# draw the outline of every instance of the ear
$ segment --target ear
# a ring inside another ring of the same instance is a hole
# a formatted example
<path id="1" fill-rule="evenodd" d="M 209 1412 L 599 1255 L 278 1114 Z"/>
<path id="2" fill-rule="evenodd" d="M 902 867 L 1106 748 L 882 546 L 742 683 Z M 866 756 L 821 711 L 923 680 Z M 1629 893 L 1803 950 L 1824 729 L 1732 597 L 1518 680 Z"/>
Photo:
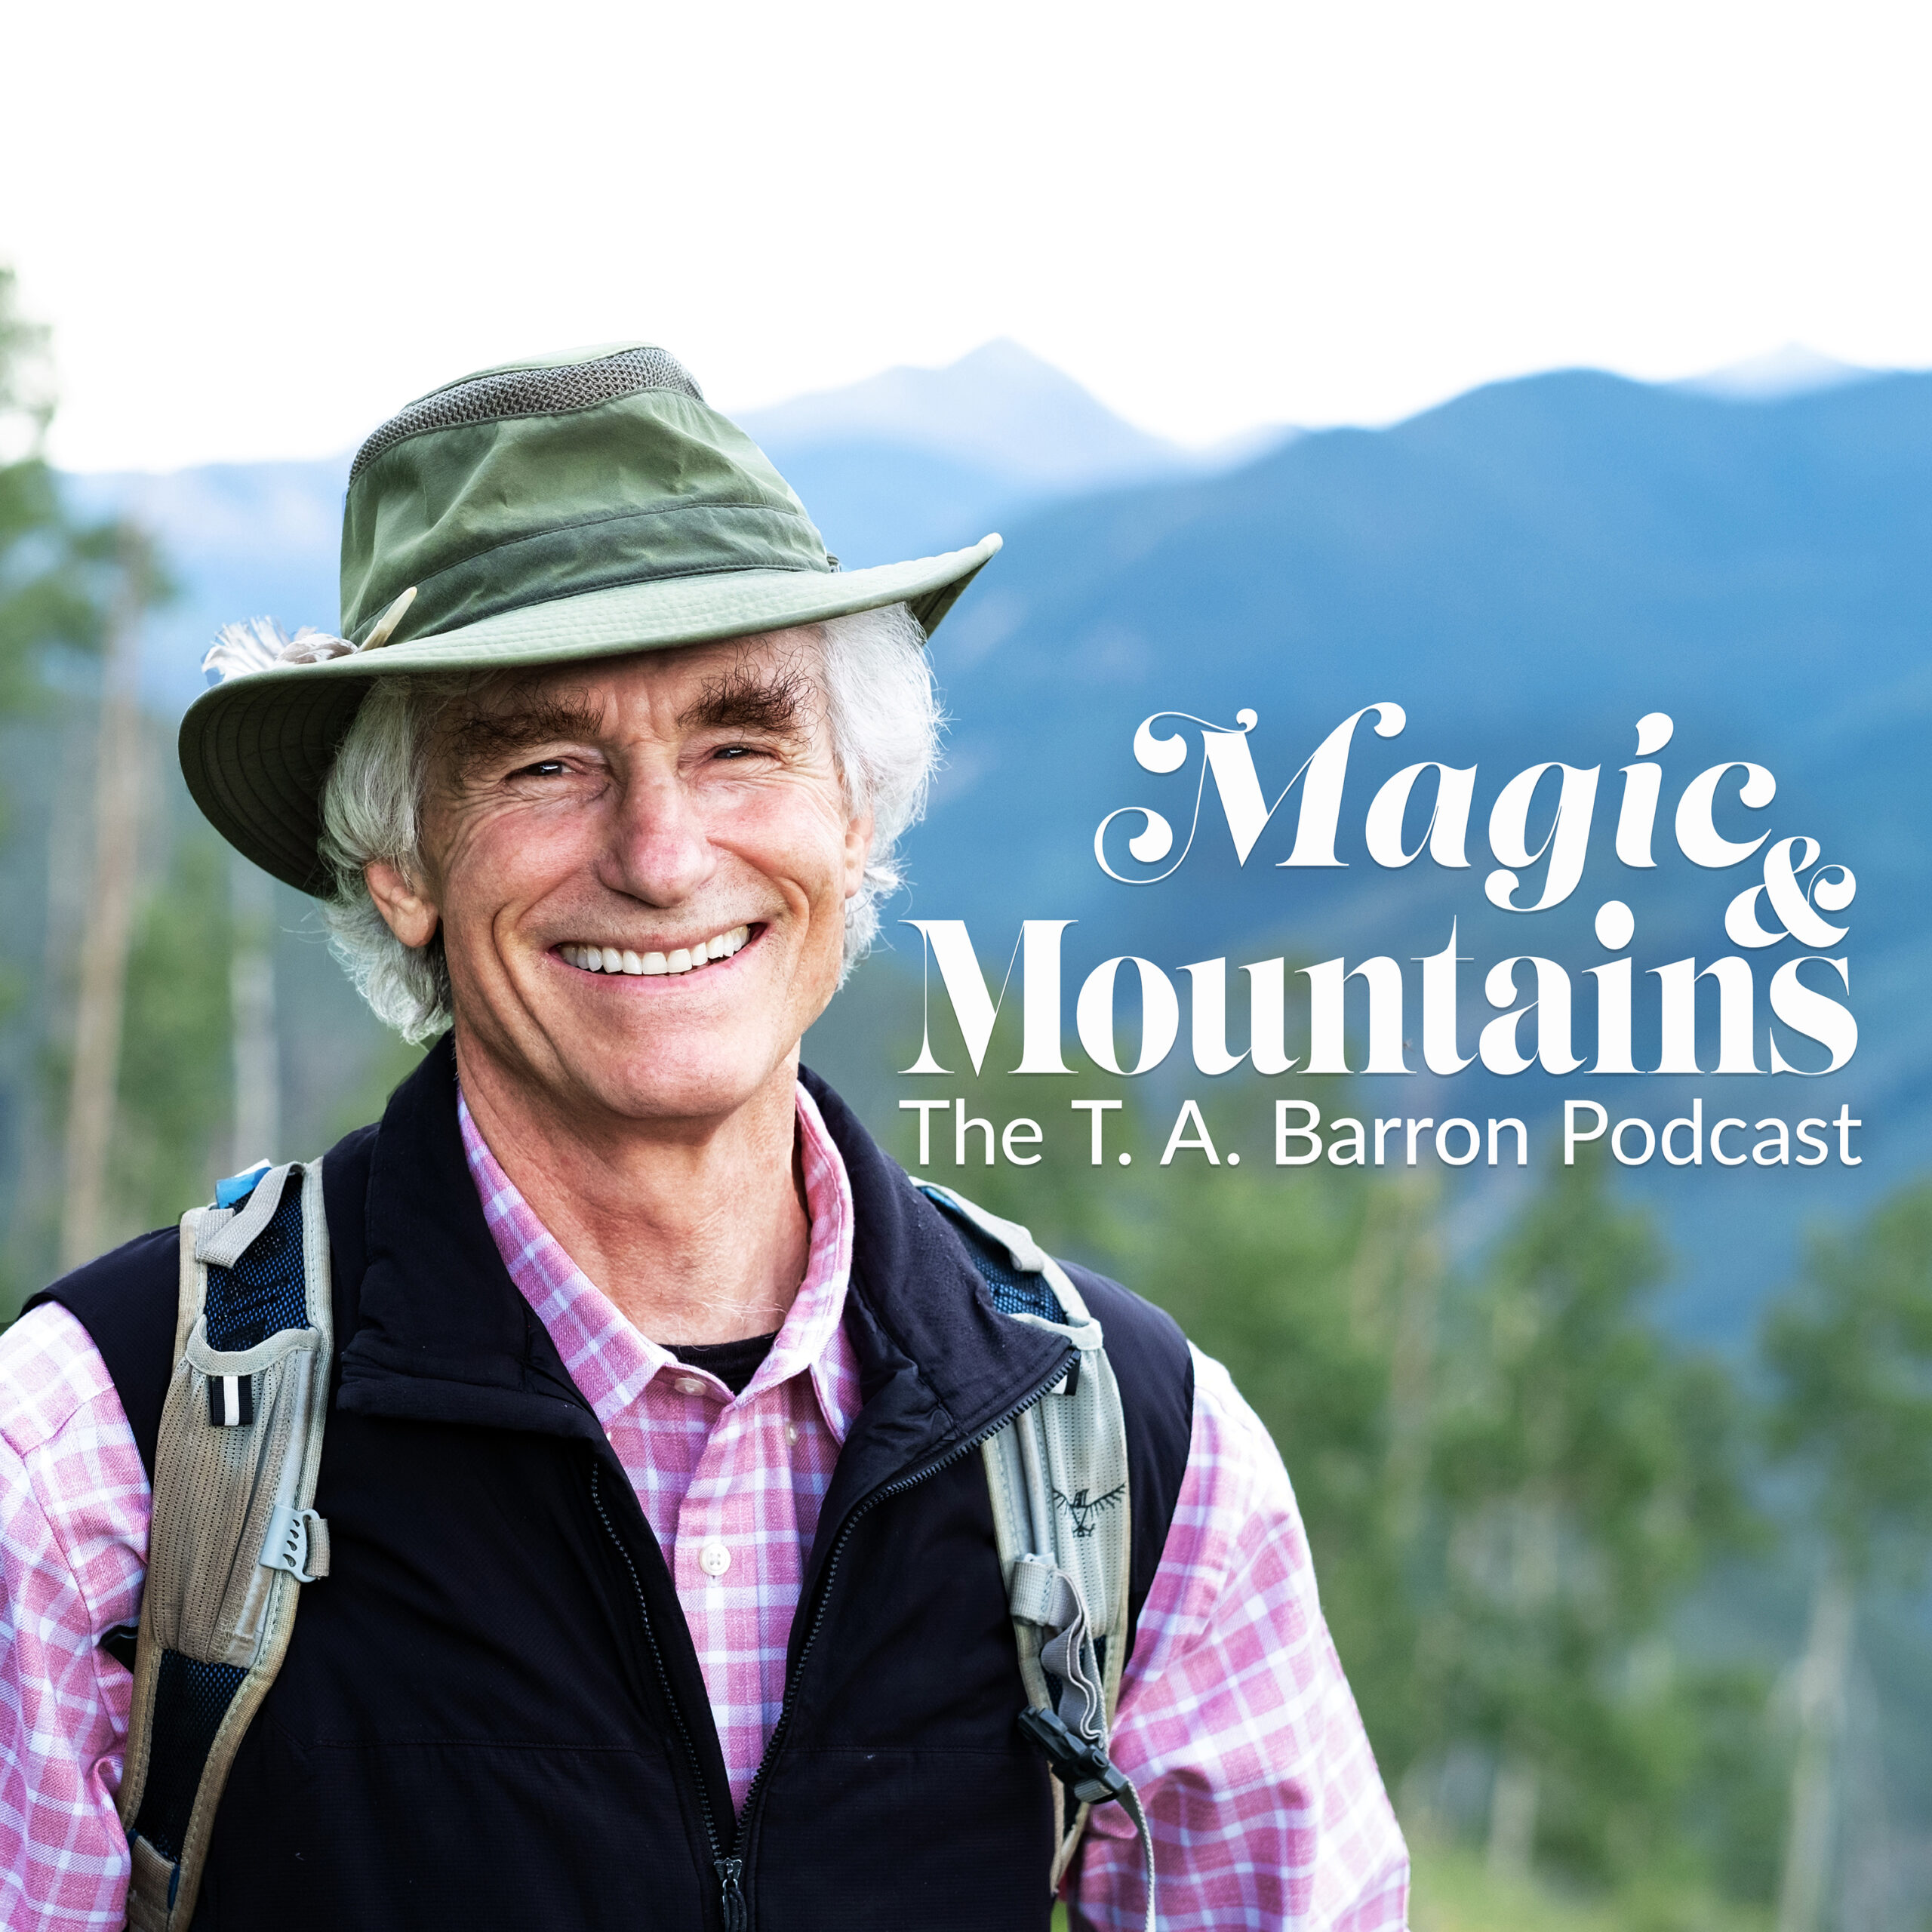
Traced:
<path id="1" fill-rule="evenodd" d="M 364 874 L 366 885 L 380 913 L 395 936 L 405 946 L 416 950 L 427 945 L 436 931 L 440 916 L 438 909 L 399 869 L 387 860 L 376 860 L 365 866 Z"/>
<path id="2" fill-rule="evenodd" d="M 848 900 L 857 894 L 863 886 L 865 868 L 872 849 L 874 823 L 873 815 L 868 811 L 849 820 L 844 838 L 844 859 L 845 879 L 844 897 Z"/>

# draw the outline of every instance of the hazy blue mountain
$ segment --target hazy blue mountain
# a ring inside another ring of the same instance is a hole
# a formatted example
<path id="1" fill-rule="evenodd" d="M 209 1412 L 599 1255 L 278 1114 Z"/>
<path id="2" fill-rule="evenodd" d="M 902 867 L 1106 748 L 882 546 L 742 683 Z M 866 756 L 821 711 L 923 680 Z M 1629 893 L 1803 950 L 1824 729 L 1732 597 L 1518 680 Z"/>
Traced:
<path id="1" fill-rule="evenodd" d="M 1079 974 L 1110 953 L 1139 952 L 1170 970 L 1205 957 L 1419 955 L 1442 946 L 1454 916 L 1472 976 L 1512 954 L 1553 955 L 1580 971 L 1605 957 L 1589 930 L 1595 906 L 1614 895 L 1635 910 L 1637 968 L 1725 953 L 1724 906 L 1758 871 L 1703 872 L 1670 851 L 1667 810 L 1690 775 L 1723 759 L 1756 759 L 1778 775 L 1773 837 L 1808 832 L 1859 875 L 1847 950 L 1863 1044 L 1850 1069 L 1832 1078 L 1677 1081 L 1519 1077 L 1365 1081 L 1356 1112 L 1549 1114 L 1571 1094 L 1662 1120 L 1702 1091 L 1708 1107 L 1758 1114 L 1833 1114 L 1843 1100 L 1865 1121 L 1866 1164 L 1853 1173 L 1643 1174 L 1696 1265 L 1686 1318 L 1730 1327 L 1789 1261 L 1795 1226 L 1932 1161 L 1932 1024 L 1924 998 L 1932 937 L 1921 883 L 1932 786 L 1922 746 L 1932 715 L 1932 377 L 1888 376 L 1744 407 L 1713 396 L 1573 371 L 1486 388 L 1386 431 L 1312 433 L 1238 473 L 1120 491 L 1048 508 L 1008 531 L 1008 549 L 934 639 L 956 730 L 949 777 L 912 847 L 915 915 L 968 918 L 997 980 L 1022 916 L 1069 918 L 1068 1008 Z M 1155 804 L 1185 836 L 1201 753 L 1171 778 L 1141 771 L 1129 747 L 1140 718 L 1172 708 L 1231 728 L 1243 706 L 1260 714 L 1251 741 L 1267 799 L 1342 717 L 1385 699 L 1407 709 L 1407 732 L 1385 743 L 1358 732 L 1335 873 L 1278 870 L 1292 842 L 1294 798 L 1241 869 L 1211 789 L 1196 852 L 1166 884 L 1139 889 L 1109 881 L 1093 858 L 1094 827 L 1115 807 Z M 1510 916 L 1484 903 L 1482 826 L 1503 780 L 1546 759 L 1604 771 L 1588 869 L 1576 896 L 1548 914 Z M 1396 768 L 1429 758 L 1478 768 L 1470 870 L 1381 871 L 1365 858 L 1361 815 L 1376 786 Z M 1655 872 L 1629 872 L 1611 856 L 1620 768 L 1634 756 L 1635 719 L 1655 709 L 1675 718 Z M 1282 1089 L 1321 1100 L 1321 1082 L 1289 1077 Z M 1490 1014 L 1474 986 L 1463 1002 L 1473 1023 Z"/>
<path id="2" fill-rule="evenodd" d="M 854 439 L 789 447 L 775 444 L 768 451 L 817 521 L 829 549 L 847 570 L 937 554 L 971 543 L 1060 494 L 999 470 L 932 450 L 884 441 Z"/>
<path id="3" fill-rule="evenodd" d="M 1296 432 L 1281 427 L 1257 429 L 1204 451 L 1189 450 L 1149 435 L 1112 414 L 1077 383 L 1015 343 L 991 342 L 942 370 L 898 368 L 845 389 L 807 396 L 746 417 L 745 425 L 795 486 L 845 568 L 861 567 L 961 546 L 1056 499 L 1155 478 L 1211 474 L 1237 467 L 1287 441 Z"/>
<path id="4" fill-rule="evenodd" d="M 898 367 L 844 389 L 801 397 L 746 416 L 743 426 L 782 465 L 783 454 L 832 444 L 886 444 L 943 455 L 1001 475 L 1032 491 L 1063 491 L 1188 469 L 1194 460 L 1188 451 L 1131 426 L 1109 412 L 1076 382 L 1013 341 L 990 342 L 943 369 Z"/>
<path id="5" fill-rule="evenodd" d="M 1675 387 L 1737 401 L 1774 401 L 1866 380 L 1884 372 L 1838 361 L 1797 343 L 1789 343 L 1774 350 L 1675 384 Z"/>

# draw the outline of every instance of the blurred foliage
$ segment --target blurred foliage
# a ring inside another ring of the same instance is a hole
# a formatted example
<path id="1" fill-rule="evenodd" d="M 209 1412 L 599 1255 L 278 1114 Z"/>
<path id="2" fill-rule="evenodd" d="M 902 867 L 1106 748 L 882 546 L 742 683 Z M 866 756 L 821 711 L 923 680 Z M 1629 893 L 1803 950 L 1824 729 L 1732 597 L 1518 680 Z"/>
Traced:
<path id="1" fill-rule="evenodd" d="M 226 849 L 211 832 L 198 830 L 179 840 L 163 883 L 149 895 L 138 921 L 130 952 L 118 1081 L 118 1128 L 113 1174 L 116 1201 L 131 1223 L 144 1229 L 174 1223 L 188 1207 L 208 1198 L 226 1153 L 234 1088 L 230 1004 L 232 941 Z"/>
<path id="2" fill-rule="evenodd" d="M 1538 1877 L 1501 1878 L 1487 1869 L 1480 1855 L 1457 1844 L 1412 1833 L 1413 1884 L 1409 1919 L 1413 1932 L 1769 1932 L 1770 1918 L 1763 1909 L 1735 1903 L 1705 1887 L 1646 1879 L 1607 1896 L 1568 1891 Z"/>
<path id="3" fill-rule="evenodd" d="M 1767 1312 L 1762 1351 L 1774 1386 L 1767 1429 L 1771 1451 L 1798 1477 L 1802 1525 L 1816 1555 L 1810 1633 L 1795 1684 L 1798 1738 L 1785 1834 L 1786 1854 L 1780 1889 L 1780 1925 L 1795 1932 L 1823 1926 L 1836 1840 L 1844 1837 L 1842 1761 L 1861 1620 L 1878 1580 L 1920 1586 L 1932 1544 L 1932 1183 L 1920 1183 L 1884 1201 L 1857 1231 L 1813 1235 L 1800 1281 Z"/>
<path id="4" fill-rule="evenodd" d="M 391 1095 L 420 1062 L 426 1050 L 404 1041 L 384 1029 L 377 1044 L 368 1057 L 360 1076 L 331 1115 L 324 1138 L 328 1146 L 361 1125 L 381 1120 Z"/>
<path id="5" fill-rule="evenodd" d="M 1602 1160 L 1557 1171 L 1478 1277 L 1459 1284 L 1445 1320 L 1432 1455 L 1432 1535 L 1440 1540 L 1426 1641 L 1424 1699 L 1450 1741 L 1475 1740 L 1536 1778 L 1537 1841 L 1571 1869 L 1607 1877 L 1656 1859 L 1660 1825 L 1675 1814 L 1697 1752 L 1681 1697 L 1645 1687 L 1638 1647 L 1709 1557 L 1739 1540 L 1746 1521 L 1736 1465 L 1735 1398 L 1718 1364 L 1677 1356 L 1644 1315 L 1644 1299 L 1663 1274 L 1663 1257 L 1644 1215 L 1612 1200 Z"/>
<path id="6" fill-rule="evenodd" d="M 1758 1903 L 1770 1900 L 1777 1888 L 1786 1806 L 1789 1748 L 1775 1712 L 1774 1673 L 1761 1668 L 1727 1663 L 1684 1672 L 1675 1690 L 1689 1749 L 1678 1759 L 1677 1825 L 1684 1838 L 1701 1854 L 1702 1868 L 1722 1896 Z"/>
<path id="7" fill-rule="evenodd" d="M 1921 1183 L 1889 1198 L 1854 1234 L 1816 1235 L 1808 1245 L 1803 1278 L 1767 1312 L 1762 1350 L 1777 1386 L 1770 1426 L 1773 1453 L 1796 1466 L 1809 1486 L 1817 1527 L 1846 1575 L 1862 1580 L 1884 1559 L 1909 1577 L 1921 1570 L 1932 1544 L 1932 1183 Z"/>
<path id="8" fill-rule="evenodd" d="M 91 649 L 100 643 L 122 532 L 112 525 L 82 525 L 68 516 L 60 499 L 55 475 L 45 457 L 45 436 L 54 411 L 46 352 L 46 331 L 20 315 L 14 272 L 0 266 L 0 710 L 19 710 L 38 696 L 39 654 L 50 645 Z"/>

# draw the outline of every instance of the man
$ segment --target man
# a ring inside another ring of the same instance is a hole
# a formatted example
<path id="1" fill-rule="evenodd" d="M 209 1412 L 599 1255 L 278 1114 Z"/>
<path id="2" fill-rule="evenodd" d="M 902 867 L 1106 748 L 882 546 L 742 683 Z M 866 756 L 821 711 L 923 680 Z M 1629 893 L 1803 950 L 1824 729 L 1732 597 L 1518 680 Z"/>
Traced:
<path id="1" fill-rule="evenodd" d="M 328 1526 L 328 1574 L 305 1583 L 288 1654 L 237 1752 L 206 1844 L 196 1925 L 1001 1928 L 1047 1923 L 1054 1818 L 1048 1765 L 1015 1723 L 1025 1703 L 978 1444 L 1066 1375 L 1064 1343 L 1002 1310 L 958 1223 L 881 1153 L 833 1093 L 798 1069 L 798 1041 L 873 934 L 897 836 L 918 813 L 937 737 L 924 636 L 998 546 L 842 574 L 782 478 L 663 351 L 631 346 L 491 371 L 433 393 L 377 431 L 355 459 L 345 512 L 343 638 L 227 632 L 181 734 L 184 771 L 202 810 L 250 858 L 326 900 L 338 951 L 381 1017 L 435 1047 L 375 1127 L 349 1136 L 321 1164 L 336 1352 L 314 1508 Z M 1324 1624 L 1294 1500 L 1271 1443 L 1221 1371 L 1125 1290 L 1072 1269 L 1119 1381 L 1130 1446 L 1133 1632 L 1112 1750 L 1152 1818 L 1164 1926 L 1400 1927 L 1406 1857 Z M 142 1599 L 156 1435 L 173 1366 L 182 1236 L 165 1230 L 57 1283 L 0 1342 L 0 1890 L 9 1927 L 120 1924 L 130 1854 L 115 1810 L 131 1698 L 124 1642 Z M 1113 1804 L 1097 1810 L 1066 1884 L 1076 1924 L 1139 1926 L 1144 1894 L 1132 1823 Z"/>

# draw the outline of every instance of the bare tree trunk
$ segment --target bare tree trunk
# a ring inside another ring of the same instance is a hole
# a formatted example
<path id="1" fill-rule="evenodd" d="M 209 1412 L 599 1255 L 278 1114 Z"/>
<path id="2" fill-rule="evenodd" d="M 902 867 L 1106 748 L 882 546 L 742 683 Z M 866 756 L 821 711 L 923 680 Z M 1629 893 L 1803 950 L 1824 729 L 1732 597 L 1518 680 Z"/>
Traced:
<path id="1" fill-rule="evenodd" d="M 231 966 L 233 1068 L 235 1078 L 233 1161 L 235 1172 L 260 1158 L 280 1159 L 280 1083 L 272 957 L 273 933 L 273 887 L 268 876 L 237 854 L 231 862 L 231 906 L 234 939 Z"/>
<path id="2" fill-rule="evenodd" d="M 1521 1494 L 1511 1506 L 1504 1561 L 1504 1598 L 1526 1626 L 1546 1616 L 1558 1596 L 1561 1567 L 1558 1508 L 1550 1499 L 1531 1491 Z M 1521 1743 L 1506 1728 L 1491 1796 L 1487 1865 L 1491 1875 L 1507 1879 L 1527 1879 L 1531 1872 L 1540 1792 L 1540 1769 Z"/>
<path id="3" fill-rule="evenodd" d="M 1435 1361 L 1437 1302 L 1443 1270 L 1441 1242 L 1434 1219 L 1438 1189 L 1432 1180 L 1403 1183 L 1407 1223 L 1398 1279 L 1390 1359 L 1390 1423 L 1386 1472 L 1392 1505 L 1392 1525 L 1398 1543 L 1406 1546 L 1417 1531 L 1429 1463 L 1432 1389 Z"/>
<path id="4" fill-rule="evenodd" d="M 48 1040 L 72 1041 L 75 967 L 80 957 L 80 937 L 86 914 L 93 823 L 92 774 L 99 734 L 97 714 L 76 706 L 64 709 L 59 727 L 59 750 L 45 843 L 45 927 L 40 984 L 43 1032 Z M 57 1102 L 51 1088 L 37 1094 L 37 1129 L 24 1140 L 18 1197 L 22 1208 L 9 1234 L 11 1242 L 29 1244 L 32 1259 L 23 1272 L 42 1275 L 54 1257 L 38 1252 L 42 1241 L 60 1238 L 65 1142 L 52 1131 L 66 1116 L 65 1080 Z"/>
<path id="5" fill-rule="evenodd" d="M 1792 1774 L 1784 1860 L 1778 1908 L 1777 1932 L 1820 1932 L 1832 1850 L 1835 1774 L 1844 1720 L 1854 1620 L 1854 1600 L 1848 1580 L 1834 1564 L 1823 1571 L 1814 1593 L 1807 1649 L 1798 1672 L 1799 1739 Z"/>
<path id="6" fill-rule="evenodd" d="M 141 805 L 143 750 L 138 704 L 139 648 L 142 616 L 149 600 L 150 568 L 143 538 L 131 530 L 122 543 L 120 585 L 106 643 L 95 777 L 94 846 L 82 938 L 66 1129 L 60 1256 L 63 1269 L 76 1266 L 99 1253 L 107 1234 L 106 1174 L 113 1131 L 128 955 L 131 930 Z"/>

